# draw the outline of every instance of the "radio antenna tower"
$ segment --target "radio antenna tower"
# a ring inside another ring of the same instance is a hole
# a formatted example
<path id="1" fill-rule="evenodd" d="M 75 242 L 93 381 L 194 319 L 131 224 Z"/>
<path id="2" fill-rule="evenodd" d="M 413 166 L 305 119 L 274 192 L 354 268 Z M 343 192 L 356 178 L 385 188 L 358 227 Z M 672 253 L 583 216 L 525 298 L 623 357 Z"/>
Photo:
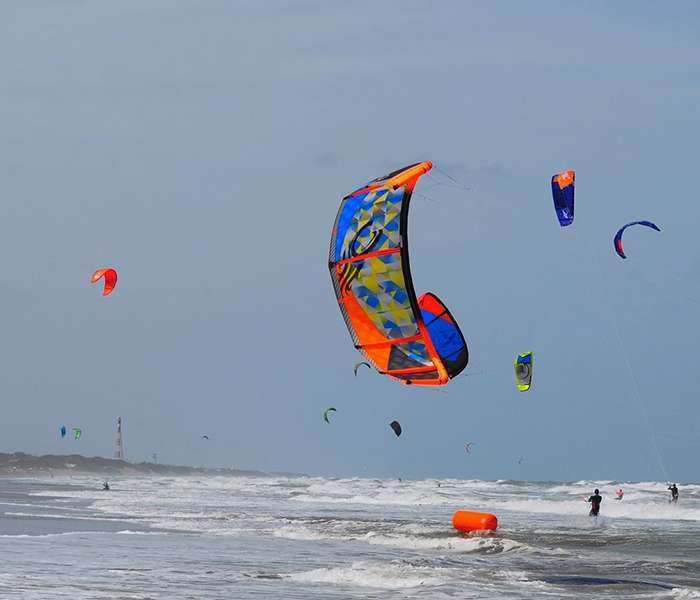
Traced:
<path id="1" fill-rule="evenodd" d="M 121 419 L 119 416 L 118 420 L 117 433 L 114 456 L 115 460 L 124 460 L 124 456 L 122 443 L 121 424 Z"/>

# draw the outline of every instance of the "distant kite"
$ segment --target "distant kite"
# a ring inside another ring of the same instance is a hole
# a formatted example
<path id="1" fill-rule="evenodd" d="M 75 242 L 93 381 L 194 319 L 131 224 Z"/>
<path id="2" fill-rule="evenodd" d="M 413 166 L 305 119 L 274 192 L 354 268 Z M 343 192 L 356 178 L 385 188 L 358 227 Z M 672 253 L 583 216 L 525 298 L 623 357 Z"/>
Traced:
<path id="1" fill-rule="evenodd" d="M 355 377 L 357 377 L 358 368 L 363 365 L 364 365 L 371 369 L 371 365 L 367 362 L 360 362 L 355 365 L 354 370 Z"/>
<path id="2" fill-rule="evenodd" d="M 116 285 L 117 281 L 117 272 L 113 269 L 99 269 L 92 275 L 91 283 L 95 283 L 103 277 L 104 277 L 105 283 L 103 292 L 103 296 L 109 295 L 114 289 Z"/>
<path id="3" fill-rule="evenodd" d="M 207 435 L 203 435 L 201 439 L 202 440 L 206 439 L 208 442 L 209 438 Z"/>
<path id="4" fill-rule="evenodd" d="M 81 437 L 82 433 L 81 429 L 79 428 L 73 428 L 73 431 L 75 431 L 75 439 L 79 439 Z"/>
<path id="5" fill-rule="evenodd" d="M 518 355 L 515 361 L 514 366 L 518 387 L 520 391 L 525 391 L 529 390 L 531 384 L 533 363 L 533 355 L 531 351 L 527 351 Z"/>
<path id="6" fill-rule="evenodd" d="M 571 225 L 574 219 L 574 203 L 575 171 L 565 171 L 557 174 L 552 177 L 552 189 L 554 205 L 557 216 L 561 226 L 563 227 Z"/>
<path id="7" fill-rule="evenodd" d="M 475 443 L 471 442 L 469 443 L 467 443 L 465 448 L 468 453 L 470 453 L 469 447 L 472 445 L 475 445 Z"/>
<path id="8" fill-rule="evenodd" d="M 61 438 L 64 438 L 66 434 L 66 428 L 65 426 L 61 426 L 60 428 Z"/>
<path id="9" fill-rule="evenodd" d="M 397 437 L 399 437 L 402 433 L 402 428 L 399 422 L 394 420 L 390 424 L 390 426 L 393 430 Z"/>
<path id="10" fill-rule="evenodd" d="M 633 225 L 643 225 L 651 228 L 659 232 L 660 232 L 660 228 L 650 221 L 643 220 L 641 221 L 634 221 L 627 224 L 620 228 L 616 235 L 615 234 L 614 243 L 615 249 L 618 255 L 623 259 L 627 258 L 622 247 L 622 236 L 624 231 L 629 227 Z"/>
<path id="11" fill-rule="evenodd" d="M 324 412 L 323 418 L 327 423 L 331 423 L 330 422 L 328 418 L 328 413 L 331 411 L 337 412 L 336 408 L 330 407 Z"/>

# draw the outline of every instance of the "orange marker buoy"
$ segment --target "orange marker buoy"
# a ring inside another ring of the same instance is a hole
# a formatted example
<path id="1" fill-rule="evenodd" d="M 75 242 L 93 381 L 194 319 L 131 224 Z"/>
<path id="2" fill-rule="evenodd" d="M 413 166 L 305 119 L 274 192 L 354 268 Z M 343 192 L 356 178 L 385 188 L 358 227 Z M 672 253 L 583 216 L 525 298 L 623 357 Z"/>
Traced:
<path id="1" fill-rule="evenodd" d="M 453 527 L 459 531 L 466 532 L 481 530 L 496 531 L 498 524 L 498 518 L 492 514 L 460 510 L 454 513 L 452 521 Z"/>

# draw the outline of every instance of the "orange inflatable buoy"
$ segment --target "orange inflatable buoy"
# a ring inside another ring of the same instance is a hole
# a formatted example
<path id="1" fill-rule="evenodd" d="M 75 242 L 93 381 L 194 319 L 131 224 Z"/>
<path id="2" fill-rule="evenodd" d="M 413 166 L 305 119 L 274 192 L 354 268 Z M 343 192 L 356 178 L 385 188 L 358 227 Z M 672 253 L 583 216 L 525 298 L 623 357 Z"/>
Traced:
<path id="1" fill-rule="evenodd" d="M 491 514 L 460 510 L 454 513 L 452 521 L 453 527 L 459 531 L 466 532 L 481 530 L 495 531 L 498 525 L 498 521 L 497 517 Z"/>

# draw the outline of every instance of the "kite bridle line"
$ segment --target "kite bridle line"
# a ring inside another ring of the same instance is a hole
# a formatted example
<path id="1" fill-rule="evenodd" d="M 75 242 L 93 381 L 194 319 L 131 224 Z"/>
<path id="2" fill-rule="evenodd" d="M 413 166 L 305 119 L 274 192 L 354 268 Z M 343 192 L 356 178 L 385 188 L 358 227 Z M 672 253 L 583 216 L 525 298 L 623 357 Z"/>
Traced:
<path id="1" fill-rule="evenodd" d="M 463 189 L 473 193 L 477 193 L 471 188 L 470 188 L 461 182 L 452 177 L 443 171 L 433 164 L 433 169 L 457 184 L 456 186 L 450 186 L 446 184 L 440 184 L 437 182 L 440 185 L 444 185 L 447 187 L 456 187 L 459 189 Z"/>

